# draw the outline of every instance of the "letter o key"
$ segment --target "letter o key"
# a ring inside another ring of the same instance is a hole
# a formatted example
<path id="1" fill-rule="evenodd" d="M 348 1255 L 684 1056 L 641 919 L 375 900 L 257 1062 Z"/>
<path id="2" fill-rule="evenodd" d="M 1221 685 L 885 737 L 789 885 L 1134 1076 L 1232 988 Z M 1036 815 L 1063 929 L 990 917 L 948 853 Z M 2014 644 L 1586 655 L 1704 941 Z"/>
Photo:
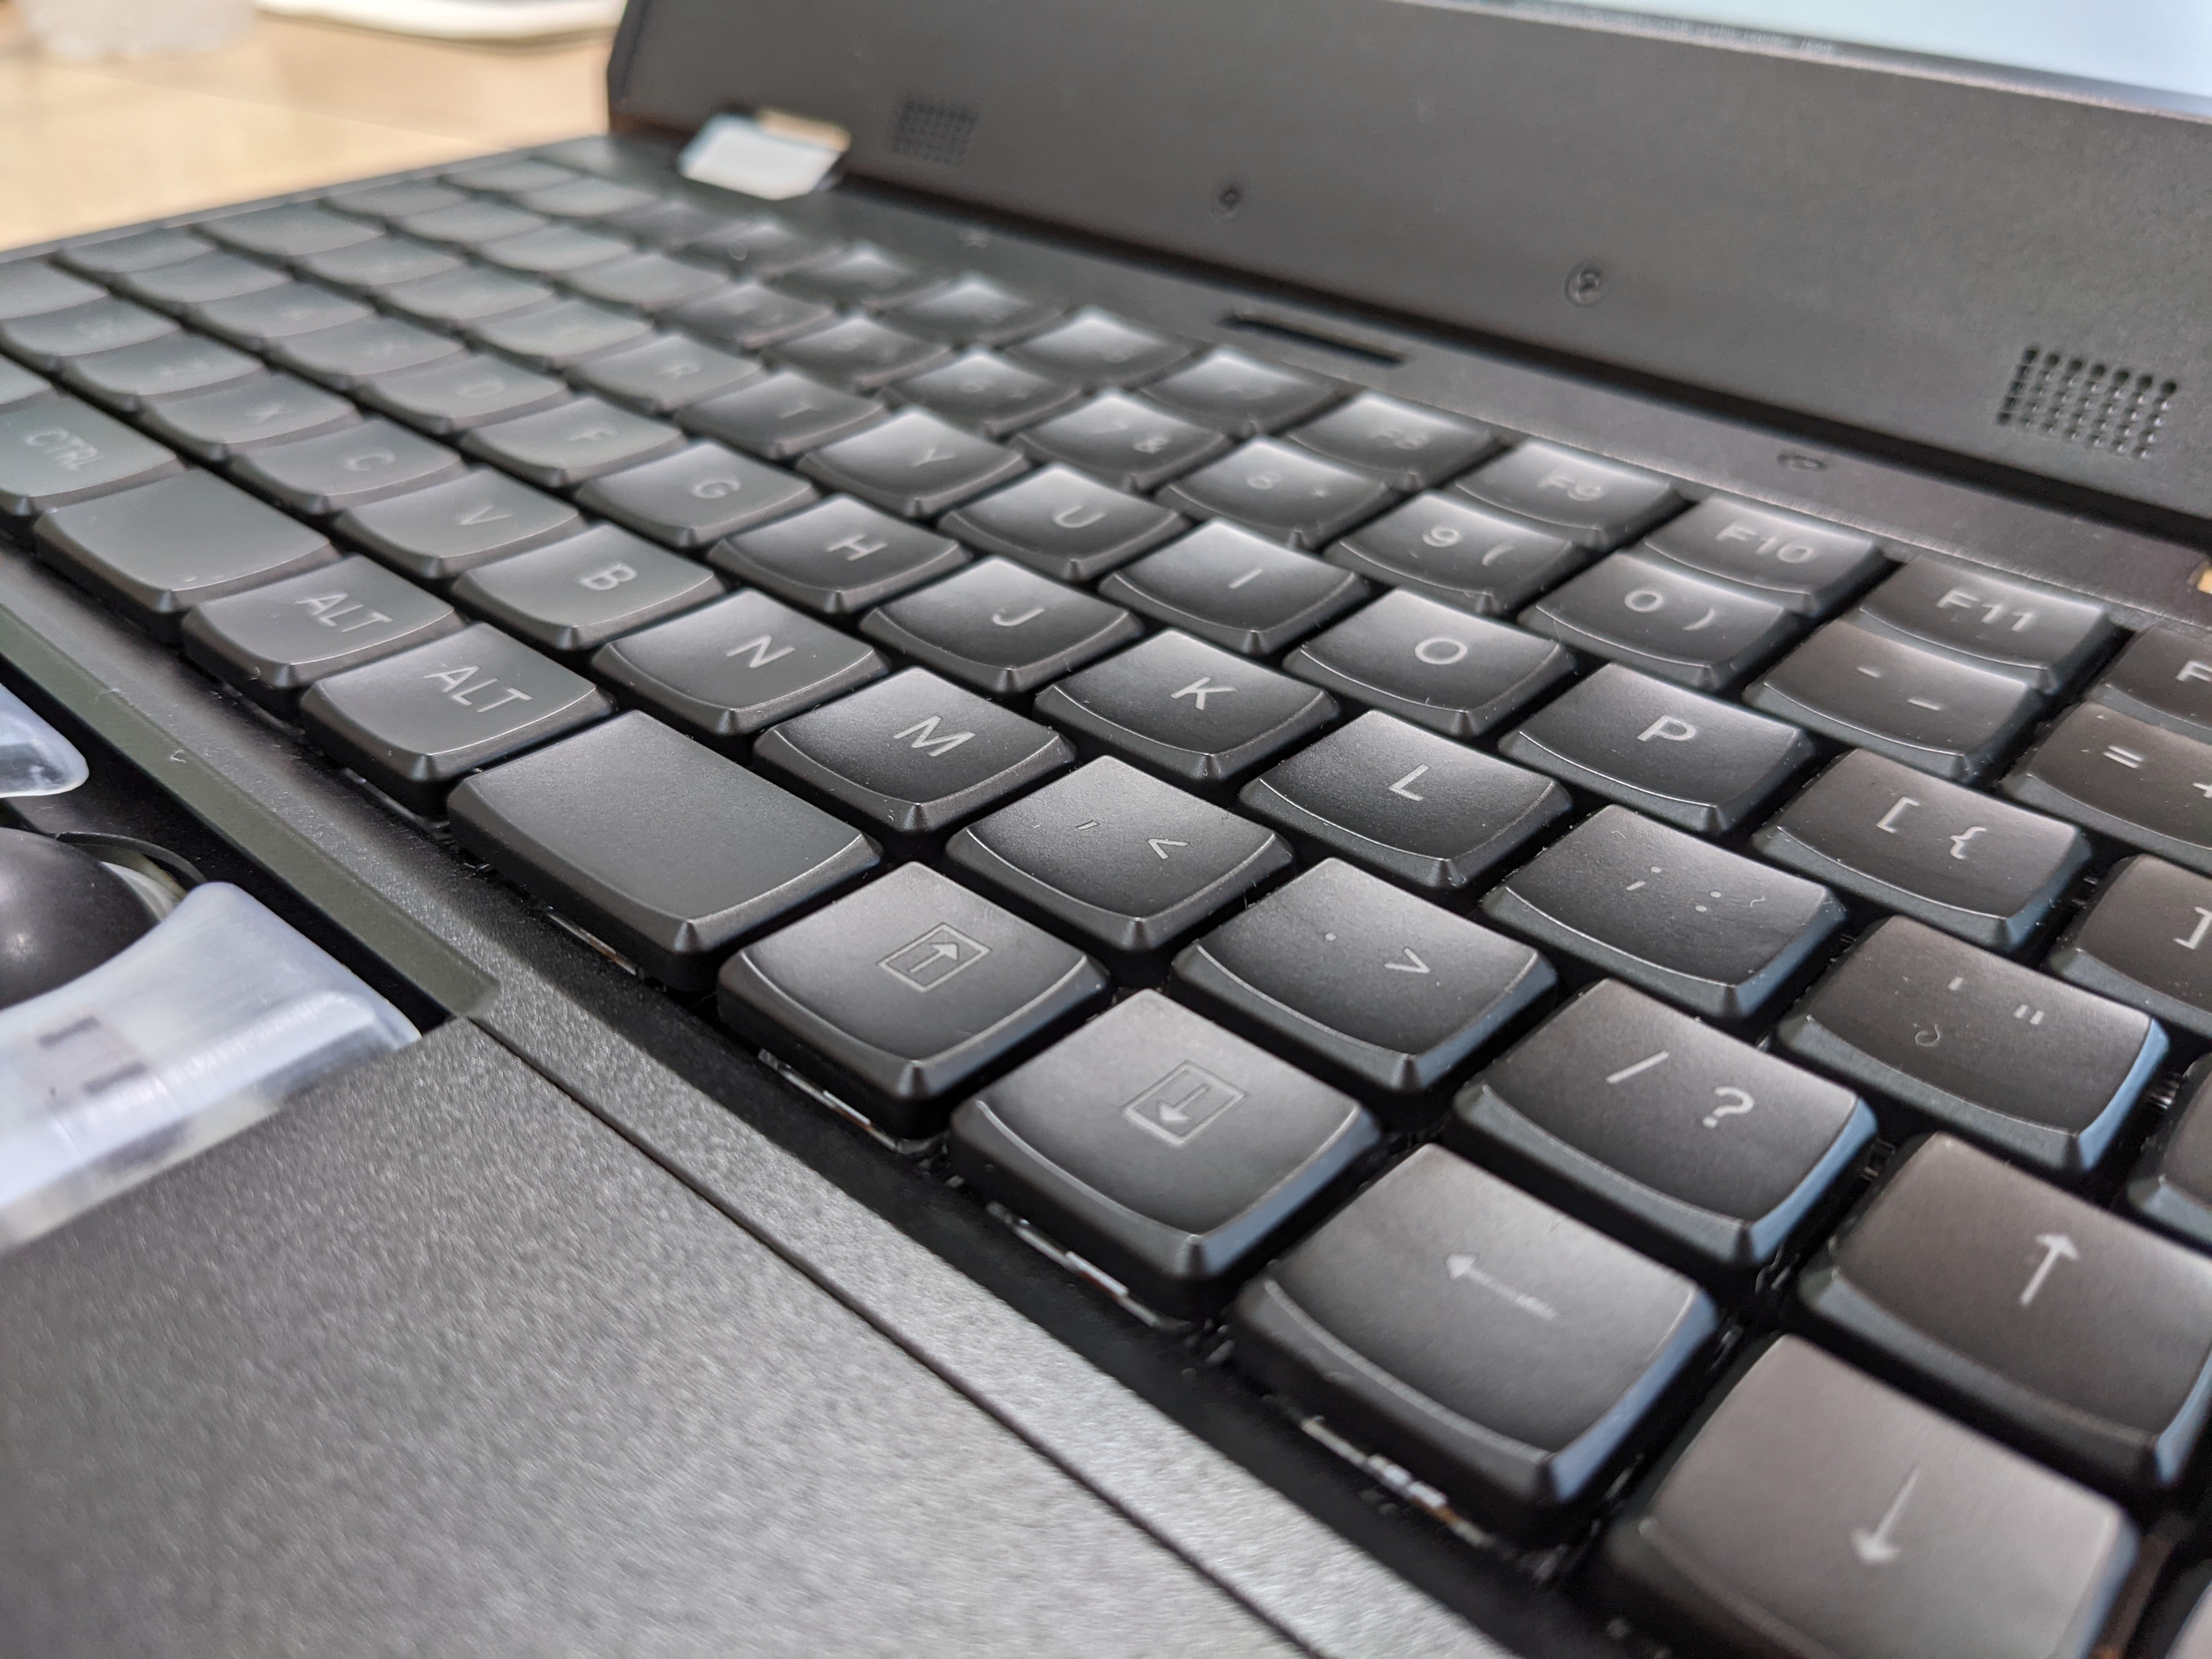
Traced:
<path id="1" fill-rule="evenodd" d="M 1414 648 L 1414 654 L 1419 660 L 1430 665 L 1447 665 L 1456 663 L 1468 656 L 1469 648 L 1464 641 L 1443 636 L 1436 636 L 1423 640 Z"/>

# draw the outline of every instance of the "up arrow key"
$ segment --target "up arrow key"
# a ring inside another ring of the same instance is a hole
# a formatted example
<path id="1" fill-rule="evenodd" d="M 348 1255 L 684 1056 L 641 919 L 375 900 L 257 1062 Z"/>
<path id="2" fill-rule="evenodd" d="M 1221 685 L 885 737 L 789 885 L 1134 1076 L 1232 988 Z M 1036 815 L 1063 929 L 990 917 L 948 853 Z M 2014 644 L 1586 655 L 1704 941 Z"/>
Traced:
<path id="1" fill-rule="evenodd" d="M 1148 844 L 1156 855 L 1164 861 L 1170 856 L 1166 849 L 1170 848 L 1186 848 L 1190 844 L 1184 841 L 1160 838 L 1148 838 Z"/>

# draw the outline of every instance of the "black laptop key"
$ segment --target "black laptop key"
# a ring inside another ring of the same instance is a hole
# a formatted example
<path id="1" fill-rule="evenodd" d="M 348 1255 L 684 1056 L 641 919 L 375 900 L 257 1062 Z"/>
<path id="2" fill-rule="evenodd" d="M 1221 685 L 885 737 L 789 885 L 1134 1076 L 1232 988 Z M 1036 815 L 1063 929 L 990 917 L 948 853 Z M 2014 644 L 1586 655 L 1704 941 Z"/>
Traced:
<path id="1" fill-rule="evenodd" d="M 660 199 L 649 191 L 602 178 L 584 176 L 515 194 L 518 204 L 531 210 L 562 217 L 599 219 L 655 203 Z"/>
<path id="2" fill-rule="evenodd" d="M 848 497 L 839 496 L 715 544 L 708 557 L 715 567 L 826 615 L 854 614 L 968 563 L 969 556 L 956 542 Z"/>
<path id="3" fill-rule="evenodd" d="M 1198 518 L 1228 518 L 1300 548 L 1320 548 L 1348 526 L 1371 514 L 1390 499 L 1389 487 L 1359 471 L 1320 458 L 1282 440 L 1259 439 L 1186 477 L 1161 493 L 1162 502 Z"/>
<path id="4" fill-rule="evenodd" d="M 2118 1506 L 1828 1356 L 1806 1340 L 1786 1335 L 1766 1346 L 1606 1538 L 1601 1569 L 1614 1595 L 1687 1654 L 1720 1651 L 1794 1659 L 2087 1659 L 2136 1555 L 2136 1532 Z"/>
<path id="5" fill-rule="evenodd" d="M 976 549 L 1008 556 L 1062 581 L 1085 582 L 1180 533 L 1188 525 L 1179 514 L 1135 496 L 1123 494 L 1063 465 L 1045 467 L 1006 489 L 968 503 L 943 519 L 940 528 Z"/>
<path id="6" fill-rule="evenodd" d="M 478 256 L 491 264 L 536 275 L 560 276 L 597 265 L 634 251 L 627 238 L 592 231 L 575 225 L 557 223 L 485 244 Z"/>
<path id="7" fill-rule="evenodd" d="M 1936 1123 L 2057 1174 L 2080 1175 L 2098 1164 L 2166 1049 L 2163 1030 L 2148 1016 L 1973 947 L 1907 918 L 1892 917 L 1866 934 L 1779 1027 L 1784 1048 L 1916 1109 Z"/>
<path id="8" fill-rule="evenodd" d="M 1618 806 L 1607 806 L 1506 880 L 1482 901 L 1488 914 L 1544 943 L 1711 1018 L 1735 1018 L 1754 1012 L 1812 957 L 1844 919 L 1843 907 L 1826 888 L 1771 868 Z"/>
<path id="9" fill-rule="evenodd" d="M 195 605 L 183 623 L 185 654 L 273 712 L 287 714 L 308 684 L 456 631 L 465 624 L 453 607 L 363 556 L 353 556 L 330 566 Z"/>
<path id="10" fill-rule="evenodd" d="M 210 473 L 194 471 L 49 512 L 37 523 L 36 544 L 40 556 L 123 610 L 160 638 L 174 641 L 185 612 L 194 605 L 335 562 L 337 556 L 325 538 Z"/>
<path id="11" fill-rule="evenodd" d="M 1285 671 L 1344 696 L 1460 738 L 1477 736 L 1511 716 L 1575 671 L 1571 654 L 1554 642 L 1445 606 L 1409 591 L 1390 591 L 1375 603 L 1293 650 L 1283 661 Z"/>
<path id="12" fill-rule="evenodd" d="M 1813 757 L 1814 744 L 1798 729 L 1611 663 L 1547 706 L 1499 742 L 1499 753 L 1682 828 L 1708 834 L 1730 830 L 1746 820 Z"/>
<path id="13" fill-rule="evenodd" d="M 1875 755 L 1858 750 L 1838 761 L 1754 837 L 1754 845 L 1766 856 L 1844 890 L 1996 950 L 2011 951 L 2028 938 L 2089 856 L 2087 837 L 2068 824 L 1924 775 Z"/>
<path id="14" fill-rule="evenodd" d="M 384 420 L 374 420 L 312 436 L 256 448 L 234 462 L 234 476 L 299 512 L 315 516 L 335 514 L 357 506 L 461 476 L 466 466 L 451 450 Z"/>
<path id="15" fill-rule="evenodd" d="M 1946 1399 L 1989 1414 L 2071 1465 L 2131 1489 L 2172 1486 L 2188 1462 L 2212 1402 L 2212 1261 L 1946 1136 L 1936 1135 L 1892 1167 L 1872 1200 L 1808 1267 L 1799 1289 L 1813 1312 L 1905 1368 L 1922 1373 Z M 2126 1332 L 2124 1354 L 2112 1351 L 2116 1332 Z"/>
<path id="16" fill-rule="evenodd" d="M 721 957 L 740 939 L 872 866 L 877 849 L 860 833 L 641 713 L 633 712 L 461 781 L 448 802 L 453 830 L 459 843 L 665 983 L 695 993 L 708 988 Z"/>
<path id="17" fill-rule="evenodd" d="M 1601 550 L 1617 545 L 1677 510 L 1683 504 L 1666 478 L 1643 470 L 1546 442 L 1528 441 L 1459 481 L 1457 489 L 1489 506 L 1552 526 L 1583 546 Z"/>
<path id="18" fill-rule="evenodd" d="M 123 275 L 198 257 L 215 246 L 187 228 L 149 231 L 76 244 L 61 250 L 56 257 L 73 269 L 94 276 Z"/>
<path id="19" fill-rule="evenodd" d="M 249 211 L 207 221 L 193 227 L 199 233 L 234 248 L 288 260 L 328 251 L 367 240 L 376 234 L 374 227 L 312 203 L 300 203 Z"/>
<path id="20" fill-rule="evenodd" d="M 125 300 L 103 297 L 79 306 L 0 323 L 0 347 L 33 367 L 52 372 L 72 358 L 137 344 L 177 332 L 175 319 Z"/>
<path id="21" fill-rule="evenodd" d="M 1971 783 L 2036 714 L 2042 701 L 2024 680 L 1873 632 L 1848 620 L 1828 623 L 1744 693 L 1750 704 L 1842 741 L 1880 753 L 1939 777 Z"/>
<path id="22" fill-rule="evenodd" d="M 951 425 L 924 410 L 906 410 L 869 428 L 815 448 L 799 460 L 799 470 L 834 489 L 841 489 L 907 517 L 933 517 L 971 496 L 1012 479 L 1028 469 L 1029 463 L 1018 454 Z"/>
<path id="23" fill-rule="evenodd" d="M 452 590 L 456 601 L 551 651 L 572 653 L 592 650 L 616 636 L 706 602 L 725 591 L 720 581 L 702 565 L 661 550 L 614 526 L 600 525 L 544 546 L 476 567 L 461 576 Z"/>
<path id="24" fill-rule="evenodd" d="M 1069 408 L 1085 396 L 1079 388 L 1049 378 L 990 350 L 975 350 L 899 380 L 894 390 L 900 398 L 926 406 L 951 421 L 994 438 L 1002 437 Z"/>
<path id="25" fill-rule="evenodd" d="M 999 695 L 1029 690 L 1142 635 L 1142 625 L 1127 611 L 1075 588 L 1048 580 L 1010 561 L 994 557 L 980 562 L 938 583 L 909 592 L 866 614 L 861 631 L 901 653 L 989 694 Z"/>
<path id="26" fill-rule="evenodd" d="M 1794 630 L 1792 613 L 1769 600 L 1688 574 L 1669 562 L 1636 553 L 1616 553 L 1559 588 L 1520 614 L 1520 623 L 1568 645 L 1700 690 L 1725 690 L 1773 653 Z"/>
<path id="27" fill-rule="evenodd" d="M 2180 1082 L 2164 1125 L 2144 1152 L 2127 1184 L 2126 1197 L 2137 1213 L 2202 1248 L 2212 1245 L 2212 1059 L 2200 1060 Z"/>
<path id="28" fill-rule="evenodd" d="M 299 715 L 313 742 L 398 802 L 420 814 L 441 816 L 447 789 L 465 774 L 604 718 L 613 710 L 611 702 L 591 683 L 487 624 L 480 625 L 316 683 L 301 697 Z M 618 802 L 624 819 L 635 819 L 635 794 Z"/>
<path id="29" fill-rule="evenodd" d="M 923 866 L 909 864 L 739 952 L 722 971 L 720 1000 L 725 1019 L 746 1029 L 772 1025 L 864 1085 L 856 1102 L 878 1128 L 917 1138 L 941 1129 L 952 1091 L 966 1086 L 1103 995 L 1109 986 L 1104 971 L 1085 953 Z"/>
<path id="30" fill-rule="evenodd" d="M 459 254 L 400 236 L 387 235 L 300 261 L 296 268 L 305 276 L 324 283 L 368 295 L 380 295 L 400 285 L 462 269 L 464 262 Z"/>
<path id="31" fill-rule="evenodd" d="M 1270 655 L 1359 602 L 1369 589 L 1355 574 L 1218 520 L 1116 571 L 1099 587 L 1102 596 L 1247 655 Z"/>
<path id="32" fill-rule="evenodd" d="M 459 478 L 349 510 L 332 526 L 343 540 L 366 549 L 403 574 L 434 584 L 447 581 L 472 568 L 580 532 L 584 520 L 574 507 L 488 468 L 472 468 Z"/>
<path id="33" fill-rule="evenodd" d="M 2006 793 L 2029 804 L 2197 871 L 2212 874 L 2212 742 L 2143 722 L 2106 706 L 2083 706 L 2069 713 L 2005 781 Z"/>
<path id="34" fill-rule="evenodd" d="M 2101 605 L 2020 584 L 1988 574 L 1923 558 L 1905 566 L 1865 599 L 1857 615 L 1868 624 L 1960 653 L 1996 669 L 2020 677 L 2043 691 L 2057 690 L 2111 635 L 2113 627 Z"/>
<path id="35" fill-rule="evenodd" d="M 770 374 L 726 392 L 682 407 L 676 416 L 690 430 L 772 460 L 787 459 L 868 426 L 884 416 L 884 406 L 872 398 L 827 386 L 802 374 L 786 370 Z"/>
<path id="36" fill-rule="evenodd" d="M 1145 493 L 1230 447 L 1231 441 L 1222 434 L 1123 393 L 1109 391 L 1083 405 L 1020 433 L 1016 441 L 1042 459 L 1063 461 L 1121 489 Z"/>
<path id="37" fill-rule="evenodd" d="M 2212 880 L 2148 855 L 2137 855 L 2120 862 L 2100 884 L 2089 907 L 2068 931 L 2046 962 L 2047 969 L 2069 981 L 2136 1007 L 2201 1037 L 2212 1038 Z"/>
<path id="38" fill-rule="evenodd" d="M 1275 430 L 1305 417 L 1340 395 L 1337 387 L 1327 380 L 1227 348 L 1218 348 L 1151 384 L 1147 396 L 1179 413 L 1236 436 L 1249 437 Z"/>
<path id="39" fill-rule="evenodd" d="M 736 219 L 717 218 L 712 226 L 669 243 L 694 258 L 710 258 L 751 277 L 772 277 L 830 258 L 837 250 L 836 246 L 804 234 L 784 222 L 766 215 L 754 215 Z"/>
<path id="40" fill-rule="evenodd" d="M 189 314 L 196 325 L 252 349 L 264 349 L 281 340 L 370 317 L 374 313 L 362 302 L 311 283 L 290 283 L 233 298 L 209 301 L 192 306 Z"/>
<path id="41" fill-rule="evenodd" d="M 2212 637 L 2168 627 L 2148 629 L 2137 635 L 2087 694 L 2087 700 L 2137 719 L 2166 726 L 2185 736 L 2212 742 Z"/>
<path id="42" fill-rule="evenodd" d="M 71 359 L 63 367 L 63 378 L 73 387 L 117 410 L 135 410 L 159 398 L 181 397 L 258 378 L 266 372 L 259 361 L 216 340 L 187 333 L 175 333 L 137 345 Z M 13 402 L 0 386 L 0 408 Z M 13 364 L 0 371 L 0 380 L 5 380 Z"/>
<path id="43" fill-rule="evenodd" d="M 2212 1563 L 2199 1562 L 2179 1576 L 2164 1595 L 2154 1613 L 2138 1630 L 2139 1650 L 2145 1659 L 2206 1659 L 2212 1655 Z"/>
<path id="44" fill-rule="evenodd" d="M 718 739 L 738 738 L 886 674 L 889 665 L 872 647 L 787 607 L 764 593 L 745 589 L 612 641 L 593 654 L 591 670 L 667 718 Z"/>
<path id="45" fill-rule="evenodd" d="M 1548 992 L 1556 981 L 1551 967 L 1534 951 L 1334 860 L 1328 860 L 1184 949 L 1174 961 L 1176 975 L 1237 1013 L 1326 1058 L 1372 1086 L 1402 1094 L 1430 1089 Z"/>
<path id="46" fill-rule="evenodd" d="M 1146 951 L 1169 944 L 1291 861 L 1291 850 L 1280 836 L 1112 758 L 1101 758 L 956 833 L 946 846 L 951 860 L 998 887 L 1119 951 Z"/>
<path id="47" fill-rule="evenodd" d="M 696 442 L 672 455 L 596 478 L 577 493 L 578 504 L 665 544 L 681 548 L 701 547 L 800 507 L 817 498 L 817 491 L 807 483 L 710 442 Z"/>
<path id="48" fill-rule="evenodd" d="M 870 243 L 857 243 L 837 251 L 823 258 L 811 260 L 780 279 L 782 286 L 808 297 L 840 306 L 884 307 L 934 288 L 943 280 Z"/>
<path id="49" fill-rule="evenodd" d="M 57 395 L 50 382 L 8 360 L 0 358 L 0 412 L 46 400 Z M 94 387 L 95 395 L 105 395 L 100 389 Z"/>
<path id="50" fill-rule="evenodd" d="M 1731 497 L 1714 495 L 1655 530 L 1645 538 L 1645 546 L 1702 574 L 1742 584 L 1800 614 L 1823 615 L 1887 565 L 1870 537 L 1844 527 Z"/>
<path id="51" fill-rule="evenodd" d="M 1012 291 L 980 275 L 969 272 L 919 296 L 884 307 L 884 318 L 903 331 L 955 345 L 995 346 L 1035 331 L 1057 317 L 1058 308 Z"/>
<path id="52" fill-rule="evenodd" d="M 628 347 L 575 365 L 570 375 L 580 386 L 648 414 L 662 414 L 738 387 L 762 376 L 761 368 L 750 359 L 722 352 L 680 335 L 658 334 Z"/>
<path id="53" fill-rule="evenodd" d="M 0 413 L 0 515 L 21 519 L 167 477 L 183 470 L 175 455 L 109 416 L 70 398 L 43 399 Z"/>
<path id="54" fill-rule="evenodd" d="M 1199 782 L 1224 781 L 1319 728 L 1337 713 L 1334 701 L 1320 690 L 1181 633 L 1168 630 L 1038 693 L 1036 712 L 1182 777 Z"/>
<path id="55" fill-rule="evenodd" d="M 1496 434 L 1480 423 L 1431 408 L 1405 403 L 1373 392 L 1362 392 L 1346 404 L 1287 434 L 1295 441 L 1328 457 L 1379 476 L 1393 488 L 1408 492 L 1430 489 L 1472 465 L 1499 447 Z"/>
<path id="56" fill-rule="evenodd" d="M 541 304 L 553 298 L 553 289 L 542 282 L 519 274 L 477 266 L 465 266 L 392 286 L 382 293 L 380 303 L 434 325 L 457 327 Z"/>
<path id="57" fill-rule="evenodd" d="M 938 343 L 908 336 L 866 314 L 848 314 L 817 328 L 785 339 L 770 348 L 770 355 L 787 367 L 817 379 L 857 390 L 872 390 L 949 359 L 950 350 Z"/>
<path id="58" fill-rule="evenodd" d="M 39 259 L 11 261 L 0 265 L 0 322 L 7 322 L 41 313 L 57 312 L 106 298 L 106 290 Z"/>
<path id="59" fill-rule="evenodd" d="M 478 343 L 540 368 L 558 369 L 637 341 L 651 331 L 651 325 L 640 317 L 573 298 L 511 315 L 491 318 L 473 325 L 468 331 Z"/>
<path id="60" fill-rule="evenodd" d="M 1712 1304 L 1694 1285 L 1441 1147 L 1420 1148 L 1250 1285 L 1236 1302 L 1232 1325 L 1239 1358 L 1276 1391 L 1320 1412 L 1330 1425 L 1401 1462 L 1480 1522 L 1521 1536 L 1549 1536 L 1595 1498 L 1657 1405 L 1705 1348 L 1717 1323 Z"/>
<path id="61" fill-rule="evenodd" d="M 1328 548 L 1326 556 L 1332 562 L 1394 586 L 1405 588 L 1466 611 L 1484 615 L 1509 614 L 1547 586 L 1583 567 L 1589 551 L 1560 535 L 1440 494 L 1426 494 L 1358 528 Z"/>
<path id="62" fill-rule="evenodd" d="M 1747 1273 L 1767 1267 L 1865 1153 L 1877 1130 L 1874 1113 L 1850 1091 L 1728 1036 L 1613 980 L 1590 987 L 1462 1090 L 1446 1133 L 1455 1145 L 1521 1162 L 1565 1190 L 1583 1194 L 1695 1267 Z"/>
<path id="63" fill-rule="evenodd" d="M 566 488 L 611 471 L 674 453 L 684 446 L 686 437 L 678 428 L 589 397 L 539 412 L 473 428 L 462 441 L 464 448 L 546 488 Z"/>
<path id="64" fill-rule="evenodd" d="M 1188 344 L 1163 336 L 1094 307 L 1086 307 L 1051 327 L 1009 349 L 1013 356 L 1055 378 L 1099 386 L 1124 386 L 1151 379 L 1191 355 Z"/>
<path id="65" fill-rule="evenodd" d="M 360 217 L 385 220 L 455 205 L 469 199 L 465 191 L 425 179 L 400 181 L 345 191 L 325 198 L 328 206 Z"/>
<path id="66" fill-rule="evenodd" d="M 820 324 L 834 314 L 831 307 L 748 281 L 675 307 L 662 320 L 691 333 L 744 350 L 756 350 Z"/>
<path id="67" fill-rule="evenodd" d="M 270 353 L 277 362 L 312 379 L 340 389 L 352 389 L 378 376 L 395 374 L 459 356 L 462 347 L 448 337 L 396 319 L 377 316 L 295 337 L 277 343 Z"/>
<path id="68" fill-rule="evenodd" d="M 631 253 L 574 270 L 562 280 L 574 292 L 638 312 L 655 314 L 706 299 L 729 289 L 732 283 L 719 269 L 657 252 Z"/>
<path id="69" fill-rule="evenodd" d="M 520 193 L 574 181 L 583 176 L 571 169 L 534 158 L 521 158 L 463 167 L 448 171 L 443 177 L 450 183 L 474 192 Z"/>
<path id="70" fill-rule="evenodd" d="M 1058 734 L 921 668 L 911 668 L 783 722 L 756 740 L 755 762 L 781 769 L 895 833 L 933 834 L 976 813 L 1073 762 L 1075 750 Z"/>
<path id="71" fill-rule="evenodd" d="M 1289 757 L 1244 787 L 1238 798 L 1244 808 L 1261 818 L 1402 881 L 1439 891 L 1462 889 L 1475 882 L 1571 809 L 1571 797 L 1558 783 L 1373 711 Z"/>
<path id="72" fill-rule="evenodd" d="M 361 414 L 348 399 L 285 374 L 251 379 L 203 392 L 162 401 L 144 410 L 141 419 L 155 434 L 201 460 L 213 462 L 233 459 L 262 447 L 337 431 L 360 422 Z"/>
<path id="73" fill-rule="evenodd" d="M 288 280 L 283 271 L 253 259 L 227 252 L 211 252 L 194 258 L 118 278 L 115 287 L 132 298 L 162 310 L 175 311 L 205 301 L 230 298 L 281 285 Z"/>
<path id="74" fill-rule="evenodd" d="M 987 1195 L 1002 1201 L 1143 1304 L 1171 1315 L 1198 1316 L 1217 1305 L 1293 1220 L 1351 1171 L 1380 1139 L 1373 1120 L 1355 1101 L 1152 992 L 1132 998 L 960 1106 L 952 1118 L 952 1167 Z"/>
<path id="75" fill-rule="evenodd" d="M 499 240 L 543 228 L 552 222 L 544 216 L 507 203 L 476 198 L 465 203 L 400 217 L 392 222 L 397 229 L 424 240 L 477 249 Z"/>
<path id="76" fill-rule="evenodd" d="M 465 432 L 476 428 L 568 404 L 572 394 L 562 380 L 484 353 L 464 353 L 426 367 L 384 376 L 358 390 L 362 400 L 422 430 L 441 435 Z"/>

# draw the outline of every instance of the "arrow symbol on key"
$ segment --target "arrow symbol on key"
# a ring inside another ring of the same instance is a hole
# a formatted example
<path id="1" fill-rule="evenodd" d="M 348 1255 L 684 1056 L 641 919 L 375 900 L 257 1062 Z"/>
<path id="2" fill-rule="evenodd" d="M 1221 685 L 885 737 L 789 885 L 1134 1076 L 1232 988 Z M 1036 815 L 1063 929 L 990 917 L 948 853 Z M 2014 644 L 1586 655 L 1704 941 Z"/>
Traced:
<path id="1" fill-rule="evenodd" d="M 1882 1565 L 1895 1561 L 1902 1552 L 1892 1536 L 1921 1474 L 1917 1467 L 1911 1471 L 1875 1529 L 1854 1528 L 1850 1534 L 1850 1543 L 1856 1555 L 1865 1565 Z"/>
<path id="2" fill-rule="evenodd" d="M 2080 1261 L 2078 1249 L 2069 1237 L 2057 1232 L 2036 1236 L 2034 1242 L 2044 1249 L 2045 1254 L 2020 1296 L 2019 1306 L 2030 1306 L 2059 1260 Z"/>
<path id="3" fill-rule="evenodd" d="M 926 956 L 915 964 L 910 971 L 916 974 L 939 961 L 956 958 L 959 953 L 957 946 L 948 942 L 939 944 Z"/>
<path id="4" fill-rule="evenodd" d="M 1166 849 L 1170 848 L 1187 848 L 1188 843 L 1183 841 L 1159 838 L 1148 838 L 1148 845 L 1159 859 L 1165 860 L 1170 857 Z"/>
<path id="5" fill-rule="evenodd" d="M 1406 961 L 1389 960 L 1383 965 L 1388 970 L 1427 975 L 1431 970 L 1411 947 L 1401 947 Z"/>

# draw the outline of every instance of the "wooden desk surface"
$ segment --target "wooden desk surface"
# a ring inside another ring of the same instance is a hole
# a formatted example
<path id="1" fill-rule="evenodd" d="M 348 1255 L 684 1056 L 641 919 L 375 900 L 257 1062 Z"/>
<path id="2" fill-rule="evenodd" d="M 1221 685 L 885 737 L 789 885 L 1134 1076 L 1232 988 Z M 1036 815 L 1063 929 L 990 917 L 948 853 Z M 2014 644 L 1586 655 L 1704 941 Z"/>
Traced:
<path id="1" fill-rule="evenodd" d="M 52 63 L 34 53 L 13 5 L 0 0 L 0 248 L 193 209 L 604 130 L 605 40 L 538 50 L 457 46 L 264 17 L 240 45 L 204 55 L 85 64 Z"/>

